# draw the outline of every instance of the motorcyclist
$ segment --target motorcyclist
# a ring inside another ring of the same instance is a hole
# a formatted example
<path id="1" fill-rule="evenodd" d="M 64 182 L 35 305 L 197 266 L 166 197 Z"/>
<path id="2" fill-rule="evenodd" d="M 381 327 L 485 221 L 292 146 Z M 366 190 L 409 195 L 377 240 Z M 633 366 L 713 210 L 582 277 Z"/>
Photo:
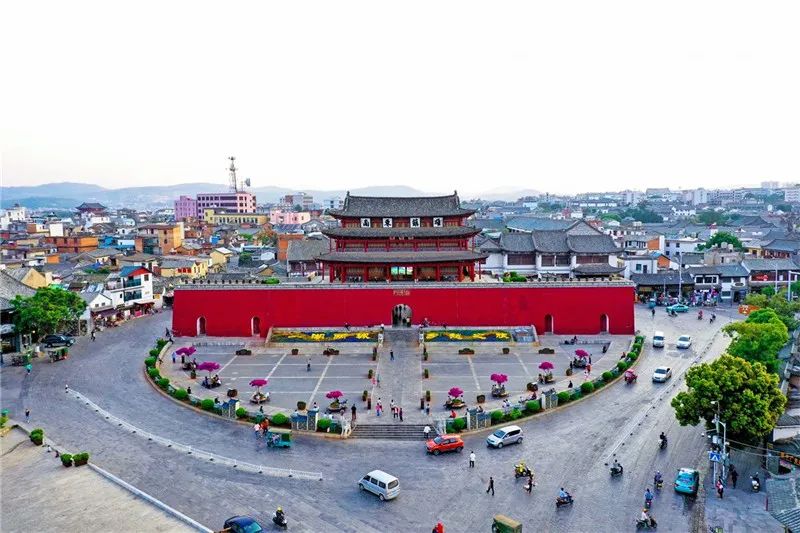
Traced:
<path id="1" fill-rule="evenodd" d="M 659 437 L 660 439 L 660 444 L 662 448 L 666 447 L 667 443 L 667 438 L 664 432 L 662 431 Z"/>
<path id="2" fill-rule="evenodd" d="M 562 487 L 561 486 L 559 493 L 558 499 L 562 501 L 568 501 L 570 497 L 569 493 Z"/>
<path id="3" fill-rule="evenodd" d="M 640 522 L 651 527 L 655 527 L 656 523 L 654 519 L 650 514 L 647 508 L 644 508 L 640 516 Z"/>
<path id="4" fill-rule="evenodd" d="M 647 509 L 651 506 L 654 496 L 653 494 L 648 487 L 646 490 L 644 497 L 645 497 L 645 502 Z"/>
<path id="5" fill-rule="evenodd" d="M 660 471 L 656 471 L 656 472 L 654 476 L 654 486 L 656 487 L 660 487 L 663 483 L 663 477 Z"/>
<path id="6" fill-rule="evenodd" d="M 621 474 L 623 472 L 623 468 L 621 464 L 615 459 L 612 465 L 611 469 L 612 473 L 617 473 Z"/>
<path id="7" fill-rule="evenodd" d="M 275 518 L 278 523 L 282 524 L 286 522 L 285 516 L 282 507 L 278 507 L 275 513 Z"/>
<path id="8" fill-rule="evenodd" d="M 527 476 L 530 471 L 523 460 L 521 462 L 515 465 L 515 474 L 519 477 L 523 476 Z"/>

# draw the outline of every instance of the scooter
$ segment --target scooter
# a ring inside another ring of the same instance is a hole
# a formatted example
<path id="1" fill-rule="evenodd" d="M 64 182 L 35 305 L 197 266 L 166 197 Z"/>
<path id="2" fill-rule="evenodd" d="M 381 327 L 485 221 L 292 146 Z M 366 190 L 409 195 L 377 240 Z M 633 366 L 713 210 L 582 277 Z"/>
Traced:
<path id="1" fill-rule="evenodd" d="M 645 499 L 644 507 L 649 510 L 651 508 L 652 504 L 652 499 Z"/>
<path id="2" fill-rule="evenodd" d="M 651 525 L 651 521 L 647 520 L 636 519 L 636 526 L 637 530 L 643 529 L 646 530 L 655 529 L 657 528 L 657 524 L 653 525 Z"/>
<path id="3" fill-rule="evenodd" d="M 617 468 L 616 468 L 612 466 L 610 469 L 610 474 L 612 478 L 615 477 L 620 476 L 623 474 L 624 470 L 622 466 L 621 465 Z"/>
<path id="4" fill-rule="evenodd" d="M 656 481 L 654 484 L 655 489 L 657 490 L 661 490 L 663 487 L 663 479 Z"/>
<path id="5" fill-rule="evenodd" d="M 760 492 L 760 480 L 758 475 L 757 473 L 752 476 L 751 477 L 751 488 L 753 492 Z"/>
<path id="6" fill-rule="evenodd" d="M 557 497 L 556 500 L 556 504 L 557 508 L 559 508 L 566 505 L 571 505 L 574 501 L 572 496 L 569 493 L 566 498 Z"/>
<path id="7" fill-rule="evenodd" d="M 272 518 L 273 523 L 274 523 L 278 526 L 284 529 L 288 529 L 288 522 L 285 517 L 285 515 L 281 515 L 281 517 L 278 517 L 277 513 L 275 513 Z"/>
<path id="8" fill-rule="evenodd" d="M 517 464 L 514 468 L 515 479 L 522 477 L 529 477 L 531 471 L 528 467 L 523 464 Z"/>

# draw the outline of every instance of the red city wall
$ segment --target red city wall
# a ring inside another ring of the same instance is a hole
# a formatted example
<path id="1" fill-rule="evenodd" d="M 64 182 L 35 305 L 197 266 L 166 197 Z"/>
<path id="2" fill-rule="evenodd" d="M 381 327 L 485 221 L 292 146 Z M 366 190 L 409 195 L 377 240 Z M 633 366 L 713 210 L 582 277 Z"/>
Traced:
<path id="1" fill-rule="evenodd" d="M 296 288 L 288 287 L 175 289 L 173 327 L 177 335 L 196 336 L 199 317 L 205 317 L 206 334 L 213 336 L 251 336 L 251 318 L 258 316 L 260 335 L 265 336 L 270 327 L 341 327 L 346 323 L 356 326 L 391 324 L 394 305 L 403 304 L 411 306 L 413 323 L 418 324 L 426 317 L 433 325 L 464 326 L 511 326 L 534 325 L 540 333 L 545 331 L 546 315 L 552 315 L 553 331 L 557 334 L 595 334 L 602 331 L 602 316 L 607 314 L 610 334 L 634 334 L 633 287 L 626 285 L 604 286 L 516 287 L 500 285 L 496 287 L 403 287 L 335 288 L 330 286 Z"/>

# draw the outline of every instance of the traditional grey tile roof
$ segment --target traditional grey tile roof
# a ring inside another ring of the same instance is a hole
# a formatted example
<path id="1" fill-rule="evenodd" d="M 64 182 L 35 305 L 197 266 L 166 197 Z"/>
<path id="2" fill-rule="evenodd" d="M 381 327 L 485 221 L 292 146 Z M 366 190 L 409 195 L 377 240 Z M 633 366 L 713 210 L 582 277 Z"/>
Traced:
<path id="1" fill-rule="evenodd" d="M 792 259 L 773 259 L 747 258 L 742 261 L 742 264 L 750 271 L 758 271 L 795 270 L 800 268 Z"/>
<path id="2" fill-rule="evenodd" d="M 484 252 L 498 252 L 502 251 L 502 247 L 498 241 L 494 239 L 482 236 L 478 236 L 476 239 L 476 247 L 479 251 Z"/>
<path id="3" fill-rule="evenodd" d="M 715 265 L 711 266 L 696 266 L 688 267 L 687 270 L 690 274 L 695 275 L 714 275 L 712 274 L 720 275 L 719 265 Z"/>
<path id="4" fill-rule="evenodd" d="M 746 277 L 748 273 L 747 269 L 741 264 L 726 264 L 722 265 L 717 265 L 717 269 L 722 277 Z"/>
<path id="5" fill-rule="evenodd" d="M 161 268 L 164 269 L 187 268 L 191 268 L 196 262 L 192 260 L 174 259 L 168 259 L 163 261 L 162 260 Z"/>
<path id="6" fill-rule="evenodd" d="M 287 250 L 287 262 L 307 262 L 314 261 L 316 257 L 329 251 L 330 248 L 329 239 L 325 238 L 308 238 L 310 239 L 294 240 L 289 242 Z"/>
<path id="7" fill-rule="evenodd" d="M 595 274 L 612 274 L 621 272 L 626 269 L 623 267 L 615 267 L 606 263 L 599 263 L 597 264 L 590 264 L 580 265 L 574 268 L 572 272 L 579 274 L 584 274 L 588 275 Z"/>
<path id="8" fill-rule="evenodd" d="M 516 217 L 506 221 L 506 227 L 512 230 L 518 231 L 529 232 L 539 230 L 565 230 L 574 224 L 574 221 L 568 220 L 558 220 L 540 217 Z"/>
<path id="9" fill-rule="evenodd" d="M 18 281 L 22 282 L 22 281 L 29 272 L 31 270 L 36 270 L 32 267 L 22 267 L 18 268 L 7 268 L 2 271 L 13 277 Z"/>
<path id="10" fill-rule="evenodd" d="M 800 531 L 800 503 L 798 500 L 798 479 L 791 475 L 774 475 L 767 479 L 765 485 L 765 489 L 767 496 L 768 510 L 772 516 L 791 531 Z"/>
<path id="11" fill-rule="evenodd" d="M 638 274 L 631 274 L 630 279 L 638 286 L 652 286 L 675 285 L 679 285 L 679 273 L 671 271 L 670 272 Z M 686 272 L 682 272 L 680 276 L 681 283 L 684 285 L 694 285 L 694 278 Z"/>
<path id="12" fill-rule="evenodd" d="M 417 197 L 383 197 L 353 196 L 348 192 L 342 209 L 331 209 L 327 212 L 333 216 L 356 217 L 413 217 L 436 216 L 467 216 L 473 214 L 473 210 L 461 208 L 457 193 L 445 196 Z"/>
<path id="13" fill-rule="evenodd" d="M 465 250 L 463 251 L 435 251 L 415 252 L 411 251 L 389 252 L 331 252 L 318 256 L 317 259 L 324 262 L 380 263 L 434 263 L 458 261 L 477 261 L 487 258 L 486 254 Z"/>
<path id="14" fill-rule="evenodd" d="M 78 259 L 95 259 L 109 257 L 119 256 L 124 255 L 120 251 L 114 248 L 99 248 L 97 249 L 91 250 L 83 252 L 78 255 Z"/>
<path id="15" fill-rule="evenodd" d="M 29 297 L 35 295 L 35 290 L 22 283 L 7 273 L 5 269 L 0 271 L 0 310 L 10 309 L 11 307 L 10 301 L 14 299 L 15 296 L 19 295 L 25 297 Z"/>
<path id="16" fill-rule="evenodd" d="M 104 209 L 102 210 L 108 209 L 103 205 L 99 203 L 93 202 L 85 202 L 75 208 L 78 209 Z"/>
<path id="17" fill-rule="evenodd" d="M 567 233 L 562 230 L 536 230 L 531 233 L 534 245 L 536 251 L 547 253 L 568 253 L 570 250 L 567 240 Z"/>
<path id="18" fill-rule="evenodd" d="M 530 253 L 535 251 L 534 243 L 530 233 L 507 233 L 502 235 L 501 234 L 499 246 L 506 252 L 517 252 Z"/>
<path id="19" fill-rule="evenodd" d="M 774 239 L 769 242 L 762 245 L 762 248 L 766 250 L 771 250 L 788 252 L 793 253 L 797 253 L 800 248 L 800 241 L 796 240 L 788 239 Z"/>
<path id="20" fill-rule="evenodd" d="M 506 226 L 503 220 L 499 218 L 474 218 L 467 221 L 467 225 L 477 228 L 483 231 L 488 230 L 500 231 L 504 230 Z"/>
<path id="21" fill-rule="evenodd" d="M 421 227 L 417 228 L 403 227 L 382 228 L 340 227 L 321 230 L 323 234 L 336 238 L 377 238 L 400 237 L 469 237 L 476 234 L 480 231 L 475 228 L 467 226 L 446 226 L 442 227 Z"/>
<path id="22" fill-rule="evenodd" d="M 567 238 L 567 243 L 571 251 L 578 253 L 618 253 L 623 250 L 615 244 L 611 236 L 603 234 L 595 235 L 569 235 Z"/>

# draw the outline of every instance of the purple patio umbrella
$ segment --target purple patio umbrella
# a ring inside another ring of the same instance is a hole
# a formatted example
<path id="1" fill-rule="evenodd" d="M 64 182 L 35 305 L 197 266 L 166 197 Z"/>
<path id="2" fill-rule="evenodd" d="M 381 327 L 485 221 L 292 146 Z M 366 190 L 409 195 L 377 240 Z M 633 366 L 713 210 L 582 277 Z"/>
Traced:
<path id="1" fill-rule="evenodd" d="M 260 395 L 260 388 L 265 386 L 269 383 L 267 379 L 259 378 L 253 380 L 249 383 L 251 387 L 252 386 L 257 388 L 257 391 Z"/>
<path id="2" fill-rule="evenodd" d="M 542 370 L 552 370 L 554 367 L 553 363 L 548 361 L 543 361 L 539 366 L 538 368 Z"/>
<path id="3" fill-rule="evenodd" d="M 490 375 L 490 380 L 498 384 L 498 386 L 503 384 L 503 383 L 507 382 L 508 378 L 508 376 L 504 374 L 500 373 L 494 373 Z"/>
<path id="4" fill-rule="evenodd" d="M 580 358 L 585 358 L 589 357 L 589 353 L 586 351 L 582 349 L 578 349 L 576 350 L 575 351 L 575 355 Z"/>
<path id="5" fill-rule="evenodd" d="M 449 396 L 453 398 L 457 398 L 463 395 L 463 390 L 457 387 L 452 387 L 448 392 Z"/>
<path id="6" fill-rule="evenodd" d="M 184 355 L 188 356 L 193 354 L 196 350 L 194 346 L 190 346 L 186 347 L 182 347 L 178 349 L 174 352 L 178 355 Z"/>
<path id="7" fill-rule="evenodd" d="M 333 391 L 329 391 L 326 395 L 326 398 L 333 400 L 334 402 L 338 402 L 339 398 L 343 396 L 342 392 L 338 390 L 331 390 Z"/>
<path id="8" fill-rule="evenodd" d="M 214 371 L 218 370 L 222 367 L 219 363 L 212 361 L 205 361 L 197 364 L 196 370 L 201 371 L 208 371 L 210 375 L 210 373 Z"/>

